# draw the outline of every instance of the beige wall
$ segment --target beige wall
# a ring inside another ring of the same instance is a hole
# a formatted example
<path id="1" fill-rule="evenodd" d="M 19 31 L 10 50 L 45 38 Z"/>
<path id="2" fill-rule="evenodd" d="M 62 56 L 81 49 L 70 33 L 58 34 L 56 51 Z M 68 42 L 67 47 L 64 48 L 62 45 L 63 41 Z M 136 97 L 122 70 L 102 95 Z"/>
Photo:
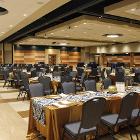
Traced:
<path id="1" fill-rule="evenodd" d="M 108 46 L 94 47 L 90 47 L 92 51 L 90 52 L 94 51 L 95 52 L 96 50 L 96 53 L 125 53 L 129 52 L 127 53 L 134 52 L 140 52 L 140 43 L 132 43 L 128 44 L 124 44 L 114 45 Z"/>
<path id="2" fill-rule="evenodd" d="M 13 50 L 13 47 L 11 43 L 4 43 L 4 62 L 5 64 L 12 63 L 12 59 L 13 55 L 12 57 L 13 52 L 12 54 Z"/>

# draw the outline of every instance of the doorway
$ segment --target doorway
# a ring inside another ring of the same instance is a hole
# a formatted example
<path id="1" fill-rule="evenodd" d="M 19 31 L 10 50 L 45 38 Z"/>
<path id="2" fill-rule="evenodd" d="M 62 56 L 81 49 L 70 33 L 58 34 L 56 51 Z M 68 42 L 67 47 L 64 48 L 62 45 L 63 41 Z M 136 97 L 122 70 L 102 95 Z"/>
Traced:
<path id="1" fill-rule="evenodd" d="M 56 55 L 54 54 L 49 54 L 48 57 L 48 61 L 50 65 L 55 65 L 56 63 Z"/>

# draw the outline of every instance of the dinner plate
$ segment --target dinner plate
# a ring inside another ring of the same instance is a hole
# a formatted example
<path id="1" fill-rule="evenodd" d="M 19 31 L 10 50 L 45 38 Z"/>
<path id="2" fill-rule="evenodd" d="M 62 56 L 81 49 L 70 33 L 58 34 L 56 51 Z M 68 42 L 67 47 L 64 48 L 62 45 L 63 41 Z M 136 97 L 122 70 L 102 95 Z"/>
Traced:
<path id="1" fill-rule="evenodd" d="M 55 99 L 60 99 L 62 97 L 58 95 L 48 95 L 50 96 L 46 96 L 46 98 Z"/>

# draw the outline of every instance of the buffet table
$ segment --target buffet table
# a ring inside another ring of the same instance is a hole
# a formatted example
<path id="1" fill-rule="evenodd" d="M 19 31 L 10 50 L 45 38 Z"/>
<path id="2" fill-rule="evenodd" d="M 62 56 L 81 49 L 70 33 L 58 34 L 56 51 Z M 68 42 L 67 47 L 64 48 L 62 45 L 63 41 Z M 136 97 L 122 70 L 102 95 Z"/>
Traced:
<path id="1" fill-rule="evenodd" d="M 30 105 L 29 122 L 28 131 L 28 135 L 29 135 L 37 130 L 44 136 L 46 137 L 46 140 L 61 140 L 62 133 L 63 127 L 65 123 L 72 122 L 80 120 L 81 116 L 82 106 L 83 102 L 95 97 L 102 97 L 106 98 L 107 101 L 106 110 L 107 113 L 115 113 L 119 112 L 121 100 L 123 96 L 125 96 L 127 93 L 110 94 L 106 93 L 100 93 L 88 91 L 75 95 L 66 95 L 62 94 L 58 95 L 53 95 L 42 97 L 36 97 L 31 99 Z M 137 88 L 137 91 L 140 92 L 140 88 Z M 104 128 L 100 131 L 105 132 Z M 139 98 L 137 104 L 138 107 L 139 103 Z"/>

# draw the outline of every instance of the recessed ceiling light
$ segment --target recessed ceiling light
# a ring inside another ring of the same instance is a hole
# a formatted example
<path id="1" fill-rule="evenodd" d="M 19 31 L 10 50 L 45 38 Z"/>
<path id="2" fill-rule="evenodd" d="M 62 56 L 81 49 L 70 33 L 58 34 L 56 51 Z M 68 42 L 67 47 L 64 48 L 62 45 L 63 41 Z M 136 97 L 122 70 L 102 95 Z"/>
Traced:
<path id="1" fill-rule="evenodd" d="M 131 11 L 135 11 L 136 9 L 137 8 L 132 8 Z"/>
<path id="2" fill-rule="evenodd" d="M 37 4 L 41 5 L 45 3 L 43 1 L 39 1 L 38 0 Z"/>
<path id="3" fill-rule="evenodd" d="M 126 54 L 128 54 L 127 52 Z"/>
<path id="4" fill-rule="evenodd" d="M 6 32 L 1 32 L 3 34 Z"/>
<path id="5" fill-rule="evenodd" d="M 84 32 L 82 33 L 86 33 L 88 32 Z"/>
<path id="6" fill-rule="evenodd" d="M 50 33 L 52 35 L 55 33 Z"/>
<path id="7" fill-rule="evenodd" d="M 28 14 L 23 14 L 24 17 L 28 16 L 26 15 Z"/>
<path id="8" fill-rule="evenodd" d="M 64 44 L 64 46 L 68 44 L 66 43 L 61 43 L 59 44 L 63 46 Z"/>
<path id="9" fill-rule="evenodd" d="M 13 25 L 9 25 L 9 27 L 13 27 Z"/>
<path id="10" fill-rule="evenodd" d="M 117 38 L 123 35 L 121 34 L 104 34 L 103 36 L 110 38 Z"/>
<path id="11" fill-rule="evenodd" d="M 86 25 L 87 23 L 86 22 L 82 23 Z"/>
<path id="12" fill-rule="evenodd" d="M 74 26 L 76 28 L 79 26 Z"/>

